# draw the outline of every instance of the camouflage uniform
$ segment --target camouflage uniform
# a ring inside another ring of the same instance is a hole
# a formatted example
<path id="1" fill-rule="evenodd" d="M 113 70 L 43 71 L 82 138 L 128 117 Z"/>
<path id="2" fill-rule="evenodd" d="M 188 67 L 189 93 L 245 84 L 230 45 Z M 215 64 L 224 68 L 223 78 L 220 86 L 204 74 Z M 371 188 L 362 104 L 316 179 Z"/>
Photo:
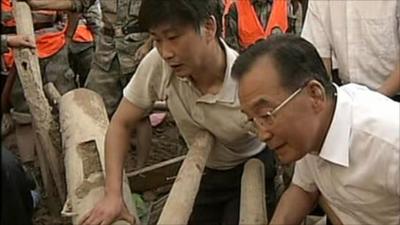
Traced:
<path id="1" fill-rule="evenodd" d="M 241 46 L 239 41 L 238 26 L 238 16 L 235 2 L 233 2 L 230 7 L 228 12 L 225 16 L 225 41 L 233 48 L 238 51 L 243 51 L 244 47 Z M 289 27 L 287 33 L 291 33 L 295 34 L 300 35 L 303 20 L 302 16 L 302 12 L 301 5 L 297 1 L 287 2 L 291 2 L 288 7 Z M 266 27 L 268 23 L 267 18 L 269 18 L 271 12 L 273 0 L 251 0 L 260 21 L 263 26 Z"/>
<path id="2" fill-rule="evenodd" d="M 134 72 L 139 62 L 134 59 L 136 50 L 141 46 L 148 37 L 147 33 L 140 32 L 134 29 L 126 30 L 127 28 L 138 27 L 138 16 L 141 0 L 100 0 L 102 15 L 103 27 L 98 38 L 95 55 L 93 61 L 92 67 L 89 73 L 86 83 L 86 87 L 93 90 L 101 95 L 105 103 L 108 115 L 111 116 L 115 110 L 122 96 L 122 89 L 127 84 Z"/>
<path id="3" fill-rule="evenodd" d="M 68 56 L 70 65 L 75 74 L 79 76 L 78 85 L 83 86 L 90 71 L 95 49 L 95 42 L 77 42 L 72 40 L 68 45 Z M 82 15 L 80 19 L 84 24 L 88 26 L 94 37 L 97 37 L 100 32 L 101 24 L 101 14 L 99 5 L 99 1 L 97 0 L 96 3 L 89 7 L 87 11 L 82 13 Z"/>

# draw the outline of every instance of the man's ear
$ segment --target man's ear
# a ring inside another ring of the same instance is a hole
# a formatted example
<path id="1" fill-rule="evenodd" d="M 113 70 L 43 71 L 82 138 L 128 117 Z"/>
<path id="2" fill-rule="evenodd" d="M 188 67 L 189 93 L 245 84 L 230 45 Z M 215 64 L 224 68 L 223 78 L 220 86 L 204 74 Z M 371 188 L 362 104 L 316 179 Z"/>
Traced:
<path id="1" fill-rule="evenodd" d="M 327 99 L 327 97 L 325 89 L 320 82 L 316 81 L 317 80 L 313 80 L 309 82 L 305 88 L 306 88 L 307 93 L 311 99 L 312 101 L 312 108 L 318 112 L 322 110 L 323 108 L 323 106 Z"/>
<path id="2" fill-rule="evenodd" d="M 202 36 L 204 37 L 209 41 L 213 40 L 217 31 L 217 24 L 216 20 L 214 16 L 210 16 L 201 28 L 200 31 Z"/>

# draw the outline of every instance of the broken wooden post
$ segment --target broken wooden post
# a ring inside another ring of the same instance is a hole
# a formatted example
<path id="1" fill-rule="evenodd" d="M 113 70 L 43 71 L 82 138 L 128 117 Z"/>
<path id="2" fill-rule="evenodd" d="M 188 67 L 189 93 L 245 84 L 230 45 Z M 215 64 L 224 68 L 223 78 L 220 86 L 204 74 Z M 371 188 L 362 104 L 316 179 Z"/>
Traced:
<path id="1" fill-rule="evenodd" d="M 261 224 L 268 224 L 266 204 L 265 197 L 265 175 L 264 164 L 258 159 L 249 159 L 245 164 L 241 182 L 240 214 L 239 224 L 246 225 L 250 224 L 254 225 Z"/>
<path id="2" fill-rule="evenodd" d="M 185 159 L 182 164 L 171 190 L 158 222 L 159 225 L 172 224 L 177 224 L 182 225 L 187 223 L 190 217 L 194 203 L 199 187 L 205 165 L 209 154 L 214 145 L 214 138 L 208 131 L 202 131 L 197 134 L 194 143 L 191 145 Z"/>
<path id="3" fill-rule="evenodd" d="M 62 96 L 59 103 L 59 114 L 63 145 L 65 152 L 64 162 L 65 162 L 68 196 L 69 209 L 64 210 L 63 214 L 72 217 L 73 224 L 77 224 L 85 214 L 91 210 L 94 206 L 104 196 L 104 146 L 106 133 L 109 122 L 102 98 L 96 93 L 88 89 L 81 88 L 68 92 Z M 137 218 L 135 206 L 133 205 L 131 194 L 126 175 L 124 173 L 123 186 L 123 194 L 125 202 L 130 212 Z M 125 224 L 129 224 L 125 221 L 118 221 L 112 224 Z"/>
<path id="4" fill-rule="evenodd" d="M 38 139 L 45 152 L 46 158 L 61 202 L 65 201 L 65 182 L 60 161 L 61 146 L 60 141 L 58 127 L 57 123 L 51 113 L 51 108 L 43 92 L 42 83 L 38 58 L 35 49 L 22 48 L 20 49 L 14 49 L 15 62 L 20 80 L 24 91 L 24 95 L 32 115 L 33 125 L 36 129 Z M 29 7 L 25 2 L 13 0 L 13 12 L 16 23 L 17 34 L 23 35 L 27 35 L 34 39 L 34 33 L 31 12 Z"/>
<path id="5" fill-rule="evenodd" d="M 131 190 L 138 193 L 144 192 L 158 187 L 173 183 L 180 167 L 182 163 L 185 158 L 185 155 L 183 155 L 152 165 L 126 174 L 128 178 Z"/>

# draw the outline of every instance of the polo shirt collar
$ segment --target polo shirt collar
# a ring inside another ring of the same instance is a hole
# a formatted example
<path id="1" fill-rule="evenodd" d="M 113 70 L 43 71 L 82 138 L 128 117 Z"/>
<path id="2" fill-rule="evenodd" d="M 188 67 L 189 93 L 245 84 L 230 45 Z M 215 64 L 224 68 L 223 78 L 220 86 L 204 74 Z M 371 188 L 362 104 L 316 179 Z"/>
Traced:
<path id="1" fill-rule="evenodd" d="M 224 103 L 234 103 L 236 98 L 237 98 L 237 93 L 238 85 L 236 81 L 231 77 L 231 70 L 232 66 L 238 55 L 238 53 L 227 45 L 224 41 L 225 40 L 220 39 L 221 44 L 222 43 L 225 53 L 226 57 L 226 61 L 225 76 L 222 88 L 221 89 L 218 94 L 215 95 L 209 94 L 202 96 L 198 99 L 198 102 L 211 103 L 221 102 Z"/>
<path id="2" fill-rule="evenodd" d="M 321 150 L 318 156 L 325 160 L 345 167 L 349 167 L 349 151 L 351 131 L 352 115 L 351 99 L 349 95 L 335 85 L 337 92 L 337 97 L 336 106 L 332 121 L 324 142 Z"/>

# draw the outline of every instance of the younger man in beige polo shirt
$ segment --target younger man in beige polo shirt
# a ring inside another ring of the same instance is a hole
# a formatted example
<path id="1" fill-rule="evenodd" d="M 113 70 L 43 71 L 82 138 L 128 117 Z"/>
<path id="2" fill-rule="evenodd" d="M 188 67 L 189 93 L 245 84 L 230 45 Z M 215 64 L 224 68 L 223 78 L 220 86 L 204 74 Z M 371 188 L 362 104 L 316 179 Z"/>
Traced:
<path id="1" fill-rule="evenodd" d="M 186 143 L 190 146 L 196 133 L 202 130 L 208 130 L 215 138 L 215 146 L 209 157 L 190 221 L 191 224 L 238 224 L 239 213 L 240 183 L 244 162 L 251 157 L 258 157 L 264 162 L 266 169 L 266 177 L 269 214 L 271 215 L 275 200 L 273 181 L 275 174 L 275 160 L 271 151 L 265 151 L 265 145 L 254 136 L 249 134 L 246 128 L 247 120 L 240 110 L 237 92 L 237 84 L 230 76 L 230 69 L 238 54 L 226 45 L 220 38 L 222 8 L 219 0 L 163 0 L 147 0 L 142 3 L 139 19 L 142 26 L 148 30 L 154 41 L 155 48 L 142 61 L 132 79 L 124 91 L 124 97 L 112 119 L 106 136 L 106 195 L 91 212 L 83 224 L 108 224 L 117 219 L 129 219 L 121 192 L 122 172 L 125 156 L 128 150 L 130 130 L 135 128 L 136 124 L 151 107 L 156 100 L 166 100 L 170 111 Z"/>

